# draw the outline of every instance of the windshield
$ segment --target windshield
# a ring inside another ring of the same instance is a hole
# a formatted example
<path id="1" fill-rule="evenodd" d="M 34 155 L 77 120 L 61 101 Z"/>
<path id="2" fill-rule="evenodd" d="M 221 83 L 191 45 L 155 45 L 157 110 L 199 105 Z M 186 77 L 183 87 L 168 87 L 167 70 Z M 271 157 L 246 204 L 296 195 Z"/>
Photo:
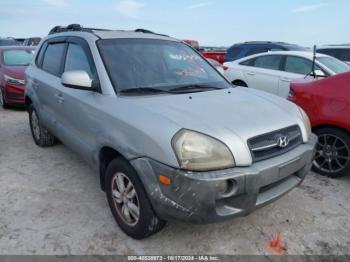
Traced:
<path id="1" fill-rule="evenodd" d="M 322 64 L 331 70 L 335 73 L 338 74 L 350 71 L 350 66 L 347 64 L 335 58 L 331 57 L 320 57 L 316 59 Z"/>
<path id="2" fill-rule="evenodd" d="M 4 60 L 4 64 L 8 66 L 25 66 L 29 65 L 33 57 L 34 51 L 32 50 L 6 50 L 8 51 L 4 51 L 3 56 Z"/>
<path id="3" fill-rule="evenodd" d="M 127 89 L 132 89 L 137 90 L 141 88 L 151 88 L 166 91 L 179 87 L 189 86 L 189 89 L 195 86 L 210 86 L 215 88 L 209 90 L 214 90 L 218 88 L 227 88 L 231 85 L 201 57 L 191 48 L 185 44 L 179 42 L 149 39 L 107 39 L 98 41 L 99 48 L 106 67 L 109 73 L 113 85 L 117 88 L 118 92 L 123 91 L 124 94 Z"/>

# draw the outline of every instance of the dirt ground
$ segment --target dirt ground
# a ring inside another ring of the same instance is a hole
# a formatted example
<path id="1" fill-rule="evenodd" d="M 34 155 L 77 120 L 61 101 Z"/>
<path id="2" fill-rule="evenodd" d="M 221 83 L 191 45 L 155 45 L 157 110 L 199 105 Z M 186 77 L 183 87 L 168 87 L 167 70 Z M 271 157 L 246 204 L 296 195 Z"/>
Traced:
<path id="1" fill-rule="evenodd" d="M 282 241 L 287 249 L 287 254 L 332 254 L 337 255 L 350 254 L 350 176 L 334 180 L 310 172 L 303 184 L 278 201 L 253 213 L 249 216 L 211 225 L 194 225 L 178 223 L 168 223 L 164 230 L 148 239 L 140 241 L 133 240 L 122 233 L 116 224 L 110 212 L 104 193 L 100 190 L 98 175 L 75 154 L 61 144 L 45 149 L 37 147 L 33 142 L 28 126 L 27 113 L 22 110 L 0 110 L 0 254 L 46 254 L 50 255 L 89 254 L 242 254 L 273 254 L 267 247 L 268 242 L 276 232 L 280 232 Z"/>

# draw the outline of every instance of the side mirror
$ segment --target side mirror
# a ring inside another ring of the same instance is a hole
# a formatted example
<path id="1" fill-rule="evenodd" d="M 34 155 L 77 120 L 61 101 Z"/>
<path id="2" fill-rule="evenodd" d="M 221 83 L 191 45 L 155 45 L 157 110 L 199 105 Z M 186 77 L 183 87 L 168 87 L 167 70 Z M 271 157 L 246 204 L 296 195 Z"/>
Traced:
<path id="1" fill-rule="evenodd" d="M 94 91 L 96 88 L 93 82 L 94 82 L 89 76 L 87 72 L 82 70 L 70 70 L 72 71 L 68 71 L 64 72 L 61 78 L 61 82 L 64 86 L 77 89 Z"/>
<path id="2" fill-rule="evenodd" d="M 321 70 L 318 69 L 314 71 L 313 75 L 316 77 L 326 77 L 326 74 Z"/>

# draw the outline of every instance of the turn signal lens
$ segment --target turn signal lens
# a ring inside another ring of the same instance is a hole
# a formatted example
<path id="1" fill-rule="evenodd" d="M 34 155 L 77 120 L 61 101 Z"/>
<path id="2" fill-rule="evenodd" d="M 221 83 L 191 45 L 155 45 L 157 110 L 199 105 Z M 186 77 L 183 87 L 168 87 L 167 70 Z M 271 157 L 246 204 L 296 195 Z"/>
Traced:
<path id="1" fill-rule="evenodd" d="M 159 182 L 165 185 L 170 185 L 171 183 L 171 179 L 165 176 L 161 175 L 159 177 Z"/>

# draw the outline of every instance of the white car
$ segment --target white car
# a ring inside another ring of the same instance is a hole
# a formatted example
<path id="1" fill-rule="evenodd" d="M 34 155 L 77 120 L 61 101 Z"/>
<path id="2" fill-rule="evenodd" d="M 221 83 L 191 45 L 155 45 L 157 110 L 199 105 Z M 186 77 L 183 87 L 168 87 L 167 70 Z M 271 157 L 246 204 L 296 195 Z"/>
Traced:
<path id="1" fill-rule="evenodd" d="M 225 77 L 235 85 L 258 89 L 286 98 L 289 93 L 290 82 L 296 79 L 302 78 L 311 73 L 312 71 L 313 52 L 297 51 L 274 51 L 272 52 L 264 53 L 251 56 L 235 61 L 224 63 L 224 65 L 228 68 L 225 72 Z M 316 54 L 315 74 L 319 77 L 324 77 L 350 71 L 350 66 L 347 64 L 333 57 L 322 54 Z"/>

